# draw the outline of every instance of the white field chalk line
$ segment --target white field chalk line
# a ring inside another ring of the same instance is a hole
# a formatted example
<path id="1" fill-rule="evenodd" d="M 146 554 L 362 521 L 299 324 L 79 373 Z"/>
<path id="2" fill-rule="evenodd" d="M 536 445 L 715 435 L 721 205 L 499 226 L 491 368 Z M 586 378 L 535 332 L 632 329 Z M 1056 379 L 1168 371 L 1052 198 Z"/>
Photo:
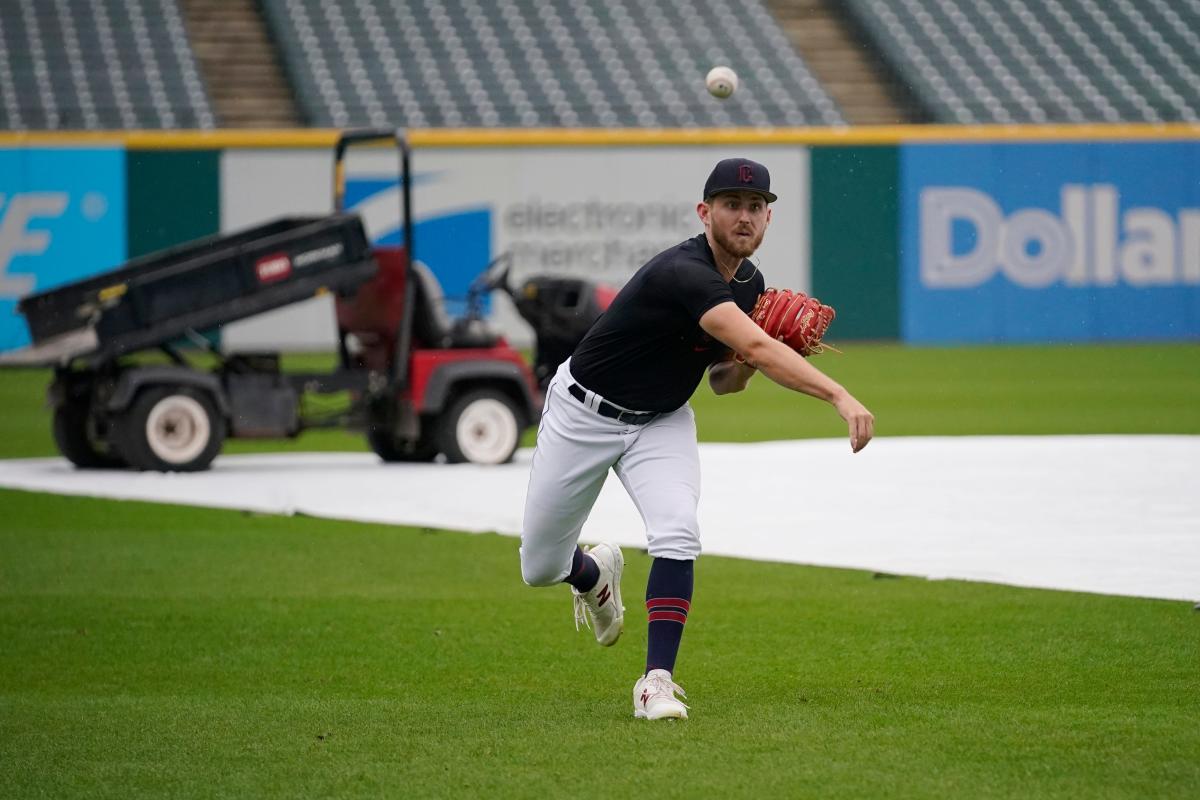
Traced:
<path id="1" fill-rule="evenodd" d="M 704 551 L 709 554 L 1036 587 L 1192 601 L 1200 600 L 1200 436 L 883 437 L 855 456 L 844 439 L 701 445 L 703 484 L 700 513 Z M 226 508 L 514 535 L 519 534 L 530 459 L 527 449 L 507 466 L 381 464 L 373 454 L 286 454 L 221 456 L 210 471 L 193 475 L 74 470 L 62 459 L 0 460 L 0 486 L 33 491 Z M 584 530 L 585 542 L 607 540 L 634 547 L 645 547 L 642 522 L 616 479 L 608 481 Z M 514 553 L 513 578 L 520 580 Z"/>

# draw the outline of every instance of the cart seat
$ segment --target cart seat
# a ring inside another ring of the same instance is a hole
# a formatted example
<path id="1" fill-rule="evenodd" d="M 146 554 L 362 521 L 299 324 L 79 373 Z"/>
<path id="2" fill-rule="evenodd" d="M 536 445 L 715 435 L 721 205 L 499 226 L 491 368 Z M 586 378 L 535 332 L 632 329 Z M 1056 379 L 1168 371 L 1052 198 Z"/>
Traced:
<path id="1" fill-rule="evenodd" d="M 337 315 L 339 330 L 354 337 L 358 342 L 356 355 L 366 365 L 374 369 L 385 369 L 394 359 L 398 333 L 403 316 L 407 263 L 403 249 L 394 247 L 376 247 L 374 255 L 379 267 L 376 276 L 360 287 L 355 293 L 337 298 Z M 424 349 L 465 348 L 486 348 L 496 345 L 499 335 L 481 320 L 452 320 L 445 310 L 443 292 L 436 278 L 425 265 L 417 261 L 414 266 L 413 346 Z"/>
<path id="2" fill-rule="evenodd" d="M 439 281 L 429 268 L 420 261 L 413 261 L 413 271 L 415 276 L 414 337 L 427 347 L 440 348 L 487 348 L 495 346 L 500 335 L 483 320 L 452 319 L 445 310 L 445 296 Z"/>

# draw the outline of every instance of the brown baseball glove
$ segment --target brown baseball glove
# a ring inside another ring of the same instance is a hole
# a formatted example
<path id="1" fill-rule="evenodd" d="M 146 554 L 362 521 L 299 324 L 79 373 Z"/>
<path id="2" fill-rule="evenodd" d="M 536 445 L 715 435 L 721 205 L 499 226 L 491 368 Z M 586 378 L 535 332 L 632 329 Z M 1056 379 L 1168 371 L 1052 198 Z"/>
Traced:
<path id="1" fill-rule="evenodd" d="M 835 317 L 834 309 L 803 293 L 784 289 L 768 288 L 759 298 L 749 315 L 769 336 L 783 342 L 805 357 L 823 352 L 827 346 L 821 341 L 828 327 Z M 744 361 L 739 355 L 738 360 Z"/>

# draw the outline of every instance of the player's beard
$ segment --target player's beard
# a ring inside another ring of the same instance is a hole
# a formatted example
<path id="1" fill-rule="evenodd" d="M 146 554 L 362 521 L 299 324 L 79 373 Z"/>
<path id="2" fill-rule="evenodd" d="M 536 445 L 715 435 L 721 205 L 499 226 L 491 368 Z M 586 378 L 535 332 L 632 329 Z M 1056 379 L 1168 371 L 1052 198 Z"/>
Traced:
<path id="1" fill-rule="evenodd" d="M 765 229 L 747 239 L 743 237 L 735 235 L 732 231 L 728 233 L 719 230 L 714 227 L 713 231 L 714 237 L 719 245 L 729 254 L 741 258 L 747 258 L 755 253 L 764 238 Z"/>

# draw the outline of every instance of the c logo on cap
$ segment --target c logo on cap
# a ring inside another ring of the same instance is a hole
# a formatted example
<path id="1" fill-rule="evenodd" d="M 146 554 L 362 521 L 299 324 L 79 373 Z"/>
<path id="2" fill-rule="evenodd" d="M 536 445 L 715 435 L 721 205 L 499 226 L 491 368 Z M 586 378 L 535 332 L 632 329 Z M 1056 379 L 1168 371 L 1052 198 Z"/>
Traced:
<path id="1" fill-rule="evenodd" d="M 746 183 L 748 184 L 753 182 L 753 175 L 751 167 L 748 165 L 744 164 L 739 166 L 739 179 L 742 183 Z"/>

